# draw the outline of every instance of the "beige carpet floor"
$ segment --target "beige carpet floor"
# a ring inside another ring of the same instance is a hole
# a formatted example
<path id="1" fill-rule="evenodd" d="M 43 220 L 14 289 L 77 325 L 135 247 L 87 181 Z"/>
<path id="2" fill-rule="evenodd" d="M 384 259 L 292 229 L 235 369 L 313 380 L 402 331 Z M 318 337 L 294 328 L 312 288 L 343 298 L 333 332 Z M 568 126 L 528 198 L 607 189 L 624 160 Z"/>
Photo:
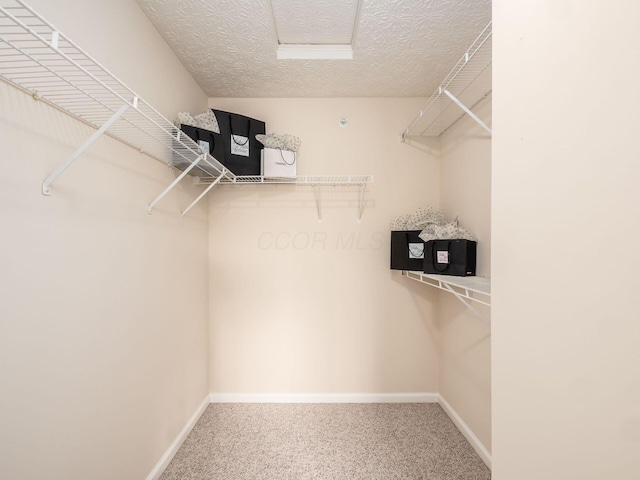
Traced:
<path id="1" fill-rule="evenodd" d="M 366 480 L 418 479 L 439 480 L 487 480 L 491 478 L 490 472 L 438 404 L 210 404 L 162 476 L 161 480 Z"/>

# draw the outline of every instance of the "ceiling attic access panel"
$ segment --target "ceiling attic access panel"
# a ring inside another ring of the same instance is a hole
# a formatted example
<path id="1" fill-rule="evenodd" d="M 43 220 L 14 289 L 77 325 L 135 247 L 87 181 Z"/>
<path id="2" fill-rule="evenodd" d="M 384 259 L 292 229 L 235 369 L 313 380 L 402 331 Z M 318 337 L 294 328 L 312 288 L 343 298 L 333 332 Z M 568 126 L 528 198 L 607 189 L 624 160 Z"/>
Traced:
<path id="1" fill-rule="evenodd" d="M 271 5 L 278 42 L 282 44 L 349 44 L 353 41 L 360 0 L 322 0 L 314 1 L 310 9 L 309 1 L 275 0 L 268 0 Z"/>
<path id="2" fill-rule="evenodd" d="M 360 18 L 361 0 L 330 0 L 316 1 L 311 5 L 306 1 L 266 0 L 269 8 L 276 45 L 277 56 L 278 60 L 290 60 L 294 59 L 303 60 L 352 60 L 357 28 Z"/>

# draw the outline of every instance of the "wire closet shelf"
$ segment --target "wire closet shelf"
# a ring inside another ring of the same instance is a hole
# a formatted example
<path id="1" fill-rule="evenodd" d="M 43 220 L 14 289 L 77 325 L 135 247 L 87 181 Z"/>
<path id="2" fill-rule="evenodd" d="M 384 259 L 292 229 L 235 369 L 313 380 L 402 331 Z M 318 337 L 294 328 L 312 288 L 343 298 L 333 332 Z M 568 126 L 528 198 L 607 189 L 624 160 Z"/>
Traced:
<path id="1" fill-rule="evenodd" d="M 203 193 L 204 194 L 217 183 L 231 185 L 289 185 L 314 187 L 315 191 L 315 198 L 319 223 L 322 223 L 321 194 L 321 187 L 329 186 L 336 187 L 351 187 L 355 186 L 359 188 L 357 221 L 361 222 L 365 202 L 364 198 L 367 184 L 373 182 L 373 176 L 367 175 L 350 175 L 348 176 L 298 176 L 294 178 L 270 178 L 262 176 L 237 176 L 232 179 L 220 177 L 217 178 L 209 177 L 194 178 L 194 183 L 198 184 L 209 185 Z"/>
<path id="2" fill-rule="evenodd" d="M 213 157 L 202 152 L 198 145 L 186 135 L 182 135 L 179 129 L 105 68 L 21 0 L 0 0 L 0 78 L 31 95 L 35 98 L 63 111 L 97 130 L 61 167 L 50 175 L 43 183 L 43 193 L 49 195 L 50 185 L 96 138 L 105 133 L 146 154 L 168 165 L 177 160 L 190 163 L 184 172 L 155 200 L 149 206 L 149 210 L 192 169 L 232 181 L 236 177 Z"/>
<path id="3" fill-rule="evenodd" d="M 234 184 L 241 185 L 245 184 L 285 185 L 314 186 L 364 186 L 368 183 L 373 182 L 373 176 L 367 175 L 351 175 L 347 176 L 298 176 L 294 178 L 272 178 L 261 176 L 236 176 L 233 178 L 222 178 L 220 184 Z M 217 178 L 211 177 L 199 177 L 194 179 L 194 183 L 206 185 L 215 182 Z"/>
<path id="4" fill-rule="evenodd" d="M 439 86 L 425 103 L 418 114 L 404 131 L 402 135 L 403 142 L 408 136 L 439 136 L 445 132 L 462 117 L 468 115 L 491 135 L 491 129 L 480 118 L 473 113 L 472 109 L 491 94 L 492 88 L 492 24 L 490 21 L 473 43 Z"/>

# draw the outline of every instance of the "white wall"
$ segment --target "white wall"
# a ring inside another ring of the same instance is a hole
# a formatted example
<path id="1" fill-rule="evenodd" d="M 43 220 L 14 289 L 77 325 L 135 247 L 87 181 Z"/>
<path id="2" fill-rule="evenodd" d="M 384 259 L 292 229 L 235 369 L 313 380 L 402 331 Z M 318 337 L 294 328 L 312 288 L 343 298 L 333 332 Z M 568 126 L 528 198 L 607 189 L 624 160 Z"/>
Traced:
<path id="1" fill-rule="evenodd" d="M 634 480 L 640 477 L 640 328 L 637 299 L 640 263 L 638 209 L 640 202 L 640 156 L 637 108 L 640 103 L 640 65 L 632 46 L 640 44 L 640 3 L 617 0 L 611 2 L 539 0 L 518 2 L 495 0 L 494 5 L 493 191 L 492 232 L 493 328 L 492 332 L 493 430 L 494 480 L 594 480 L 599 479 Z"/>
<path id="2" fill-rule="evenodd" d="M 41 182 L 93 132 L 89 128 L 0 81 L 0 220 L 1 224 L 0 277 L 0 479 L 144 479 L 207 395 L 208 279 L 207 208 L 205 203 L 180 220 L 179 213 L 199 191 L 187 184 L 161 202 L 150 217 L 145 207 L 176 175 L 165 166 L 109 138 L 102 138 L 53 184 L 51 197 L 41 195 Z M 106 55 L 104 63 L 147 99 L 159 99 L 164 113 L 171 116 L 181 109 L 205 109 L 207 100 L 132 1 L 32 1 L 32 5 L 100 61 Z"/>
<path id="3" fill-rule="evenodd" d="M 478 438 L 487 451 L 491 452 L 491 331 L 478 318 L 451 294 L 441 291 L 438 308 L 438 322 L 440 333 L 440 393 Z M 458 217 L 461 226 L 474 233 L 478 239 L 477 276 L 491 277 L 491 136 L 469 117 L 465 115 L 453 127 L 440 137 L 441 156 L 440 165 L 440 201 L 446 219 Z M 491 96 L 474 108 L 474 112 L 487 124 L 491 126 Z M 471 303 L 487 320 L 491 319 L 490 309 L 478 303 Z"/>
<path id="4" fill-rule="evenodd" d="M 213 393 L 363 393 L 438 392 L 437 332 L 433 317 L 436 293 L 389 270 L 389 226 L 392 218 L 426 204 L 437 205 L 439 170 L 436 149 L 400 143 L 400 134 L 419 109 L 422 99 L 211 99 L 209 106 L 244 114 L 267 121 L 267 130 L 298 135 L 302 139 L 298 173 L 304 175 L 374 174 L 374 183 L 368 187 L 362 224 L 356 222 L 358 189 L 331 187 L 322 189 L 322 223 L 318 224 L 313 190 L 307 187 L 273 186 L 249 187 L 221 187 L 210 195 L 211 334 L 210 351 L 210 388 Z M 338 119 L 348 117 L 349 127 L 339 128 Z"/>

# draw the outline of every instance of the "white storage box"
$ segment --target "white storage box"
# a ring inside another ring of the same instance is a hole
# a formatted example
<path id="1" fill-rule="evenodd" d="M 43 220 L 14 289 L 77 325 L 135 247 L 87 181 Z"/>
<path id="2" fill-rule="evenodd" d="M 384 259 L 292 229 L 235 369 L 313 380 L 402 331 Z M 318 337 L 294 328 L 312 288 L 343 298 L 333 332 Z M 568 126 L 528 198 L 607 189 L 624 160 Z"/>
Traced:
<path id="1" fill-rule="evenodd" d="M 297 157 L 296 152 L 285 150 L 266 148 L 262 150 L 261 166 L 262 176 L 269 178 L 296 178 L 296 167 Z"/>

